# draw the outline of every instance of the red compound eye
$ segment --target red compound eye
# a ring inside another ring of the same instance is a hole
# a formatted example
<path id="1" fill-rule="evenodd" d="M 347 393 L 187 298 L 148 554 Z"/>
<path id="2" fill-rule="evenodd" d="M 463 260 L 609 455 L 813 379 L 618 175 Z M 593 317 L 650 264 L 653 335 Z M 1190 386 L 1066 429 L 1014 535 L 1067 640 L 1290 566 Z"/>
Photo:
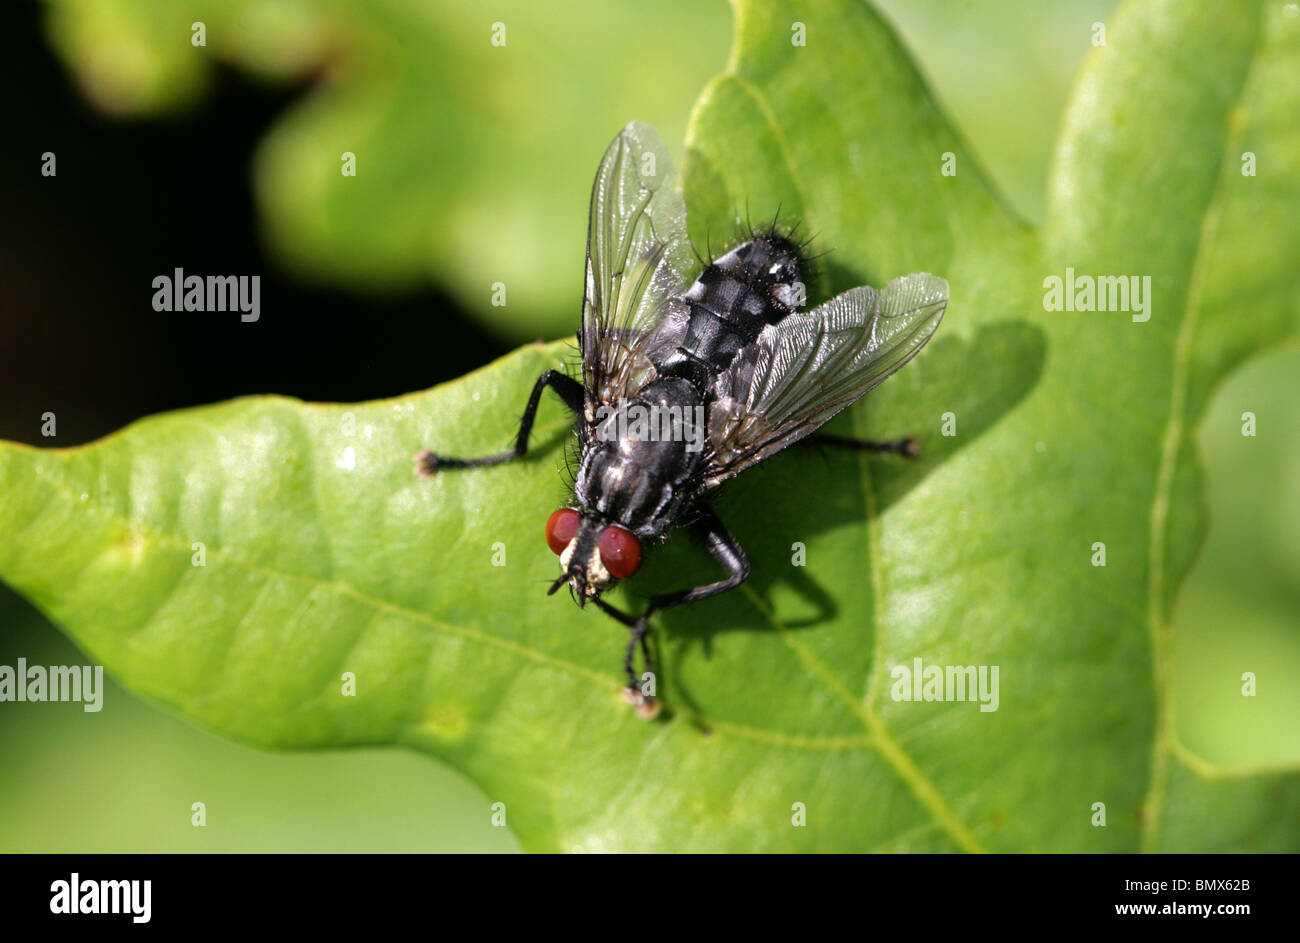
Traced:
<path id="1" fill-rule="evenodd" d="M 612 525 L 605 528 L 601 535 L 598 546 L 601 560 L 608 572 L 615 578 L 622 579 L 632 576 L 639 568 L 642 558 L 642 548 L 637 538 L 629 531 L 616 525 Z"/>
<path id="2" fill-rule="evenodd" d="M 546 527 L 546 540 L 551 550 L 558 555 L 562 554 L 572 540 L 577 534 L 580 527 L 580 516 L 577 511 L 570 508 L 562 508 L 557 510 L 549 517 Z"/>

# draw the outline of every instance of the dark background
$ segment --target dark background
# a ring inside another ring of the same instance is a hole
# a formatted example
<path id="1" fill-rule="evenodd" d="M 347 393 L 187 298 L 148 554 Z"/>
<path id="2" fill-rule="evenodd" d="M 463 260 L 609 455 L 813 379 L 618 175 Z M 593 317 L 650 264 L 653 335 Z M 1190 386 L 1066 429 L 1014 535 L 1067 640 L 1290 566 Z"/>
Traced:
<path id="1" fill-rule="evenodd" d="M 0 438 L 50 446 L 40 433 L 42 413 L 56 413 L 58 446 L 82 444 L 148 414 L 252 394 L 275 393 L 322 401 L 357 401 L 406 393 L 451 379 L 506 352 L 507 346 L 466 319 L 453 301 L 433 288 L 401 297 L 357 297 L 307 286 L 285 275 L 265 256 L 258 232 L 250 181 L 250 154 L 265 129 L 298 93 L 251 83 L 225 68 L 214 91 L 195 108 L 171 120 L 126 121 L 97 114 L 81 97 L 63 66 L 53 58 L 40 27 L 40 6 L 22 2 L 8 5 L 0 43 L 0 99 L 6 103 L 7 144 L 0 150 L 0 269 L 5 305 L 0 320 Z M 154 312 L 152 279 L 177 267 L 194 274 L 261 275 L 261 318 L 245 324 L 236 312 Z M 56 153 L 57 177 L 41 176 L 41 153 Z"/>

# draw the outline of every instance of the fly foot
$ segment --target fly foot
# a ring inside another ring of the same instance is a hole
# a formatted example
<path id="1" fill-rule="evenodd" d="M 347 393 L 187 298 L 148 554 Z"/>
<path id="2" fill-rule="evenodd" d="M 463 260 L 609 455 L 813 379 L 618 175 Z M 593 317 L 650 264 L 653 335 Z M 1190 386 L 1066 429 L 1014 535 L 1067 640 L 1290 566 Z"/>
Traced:
<path id="1" fill-rule="evenodd" d="M 660 700 L 656 697 L 643 694 L 641 690 L 634 685 L 629 684 L 622 691 L 624 699 L 631 705 L 638 716 L 646 720 L 651 720 L 658 716 L 662 708 Z"/>
<path id="2" fill-rule="evenodd" d="M 423 478 L 430 478 L 435 475 L 439 466 L 439 458 L 432 452 L 425 449 L 413 455 L 414 470 L 416 475 Z"/>

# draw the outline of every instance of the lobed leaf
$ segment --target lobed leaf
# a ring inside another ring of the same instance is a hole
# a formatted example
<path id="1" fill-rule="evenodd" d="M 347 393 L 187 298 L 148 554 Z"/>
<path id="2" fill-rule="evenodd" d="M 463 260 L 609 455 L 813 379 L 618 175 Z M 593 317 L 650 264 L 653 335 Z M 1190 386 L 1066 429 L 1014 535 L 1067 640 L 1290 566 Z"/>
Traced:
<path id="1" fill-rule="evenodd" d="M 1300 144 L 1294 124 L 1299 23 L 1273 2 L 1132 0 L 1086 65 L 1064 124 L 1042 233 L 1010 217 L 889 30 L 866 4 L 736 0 L 736 44 L 727 70 L 704 90 L 688 133 L 684 180 L 696 239 L 729 229 L 738 210 L 799 215 L 833 252 L 821 292 L 919 270 L 944 274 L 953 289 L 947 317 L 930 349 L 836 425 L 840 433 L 922 436 L 919 462 L 796 449 L 729 486 L 717 507 L 755 563 L 743 590 L 657 617 L 665 719 L 647 725 L 618 698 L 622 631 L 607 618 L 542 593 L 556 566 L 541 537 L 546 514 L 561 501 L 565 417 L 555 403 L 545 405 L 529 459 L 514 465 L 417 481 L 408 458 L 422 446 L 471 455 L 504 445 L 535 376 L 564 358 L 562 346 L 529 347 L 455 383 L 392 401 L 342 406 L 260 398 L 151 418 L 85 449 L 0 449 L 0 572 L 131 688 L 227 735 L 280 748 L 399 742 L 448 760 L 503 802 L 525 847 L 537 850 L 1298 850 L 1300 782 L 1295 770 L 1215 769 L 1178 744 L 1170 717 L 1169 607 L 1203 529 L 1192 433 L 1211 387 L 1243 356 L 1297 333 Z M 1077 274 L 1150 276 L 1150 314 L 1045 310 L 1044 278 Z M 997 666 L 999 705 L 895 700 L 893 668 L 924 664 Z M 657 552 L 634 586 L 641 595 L 701 580 L 712 564 L 679 539 Z M 1257 176 L 1239 172 L 1243 149 L 1258 155 Z M 340 696 L 342 673 L 357 675 L 357 697 Z M 939 174 L 945 152 L 956 156 L 957 176 Z M 806 26 L 807 46 L 790 42 L 794 22 Z M 1096 541 L 1106 543 L 1107 566 L 1092 565 Z M 192 566 L 195 541 L 206 545 L 206 566 Z M 1107 827 L 1094 826 L 1095 803 L 1105 803 Z M 958 434 L 939 434 L 948 413 Z"/>

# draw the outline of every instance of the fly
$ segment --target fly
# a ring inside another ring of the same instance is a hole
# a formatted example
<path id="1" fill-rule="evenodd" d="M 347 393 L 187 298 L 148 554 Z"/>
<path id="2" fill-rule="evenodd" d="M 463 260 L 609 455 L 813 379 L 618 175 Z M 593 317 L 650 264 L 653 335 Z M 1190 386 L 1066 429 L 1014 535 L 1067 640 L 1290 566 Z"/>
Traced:
<path id="1" fill-rule="evenodd" d="M 542 373 L 531 392 L 512 450 L 471 460 L 421 451 L 416 457 L 417 473 L 501 464 L 524 456 L 542 391 L 552 388 L 576 416 L 579 456 L 572 503 L 549 516 L 544 535 L 562 570 L 547 594 L 567 583 L 579 607 L 590 602 L 631 630 L 623 663 L 628 680 L 625 696 L 647 719 L 659 712 L 647 623 L 653 612 L 718 595 L 739 586 L 750 573 L 746 554 L 707 504 L 706 496 L 729 479 L 804 438 L 906 364 L 931 338 L 947 306 L 947 281 L 926 273 L 892 279 L 881 292 L 867 286 L 852 288 L 810 311 L 801 311 L 805 261 L 801 246 L 773 226 L 706 264 L 692 280 L 695 258 L 687 233 L 685 202 L 674 185 L 670 156 L 652 127 L 633 121 L 617 135 L 600 162 L 591 198 L 584 298 L 580 331 L 581 381 L 555 369 Z M 646 543 L 680 525 L 690 528 L 728 575 L 723 579 L 651 598 L 640 615 L 619 610 L 602 597 L 606 589 L 638 572 Z M 915 438 L 879 443 L 827 437 L 830 441 L 872 451 L 916 455 Z M 644 673 L 634 669 L 638 647 Z"/>

